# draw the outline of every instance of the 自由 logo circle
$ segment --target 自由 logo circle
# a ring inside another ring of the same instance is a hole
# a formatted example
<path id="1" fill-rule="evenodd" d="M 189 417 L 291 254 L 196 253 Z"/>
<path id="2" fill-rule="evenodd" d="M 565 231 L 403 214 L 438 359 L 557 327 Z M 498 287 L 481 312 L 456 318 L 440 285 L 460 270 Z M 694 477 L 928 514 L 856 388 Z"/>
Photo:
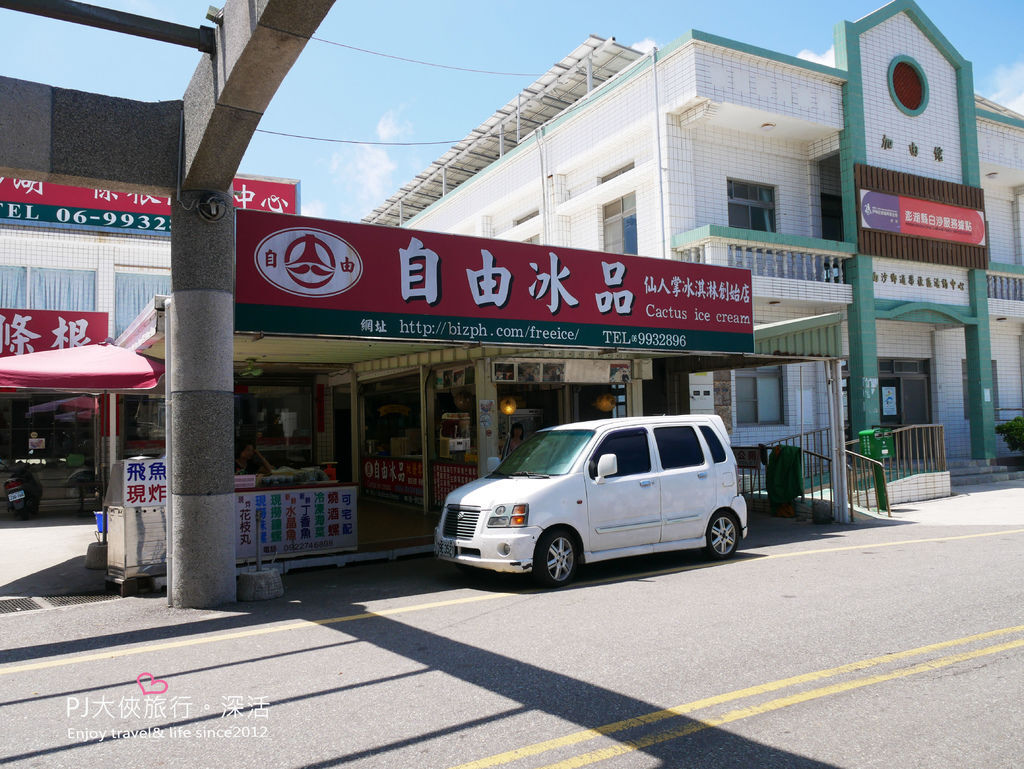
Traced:
<path id="1" fill-rule="evenodd" d="M 363 268 L 361 257 L 346 241 L 328 231 L 306 228 L 294 228 L 275 232 L 263 239 L 257 247 L 254 254 L 256 265 L 262 276 L 277 287 L 289 293 L 302 296 L 323 297 L 342 293 L 353 287 L 362 276 Z"/>

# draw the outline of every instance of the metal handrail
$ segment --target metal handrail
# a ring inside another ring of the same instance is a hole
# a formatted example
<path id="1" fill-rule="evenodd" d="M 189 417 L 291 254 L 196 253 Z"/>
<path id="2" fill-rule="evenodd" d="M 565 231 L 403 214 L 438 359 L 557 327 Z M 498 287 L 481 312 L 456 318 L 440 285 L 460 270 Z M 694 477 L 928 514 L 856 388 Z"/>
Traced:
<path id="1" fill-rule="evenodd" d="M 830 456 L 809 450 L 801 450 L 801 468 L 803 480 L 803 492 L 800 498 L 823 501 L 829 504 L 834 517 L 835 514 L 835 501 L 832 494 L 832 460 Z M 766 466 L 759 463 L 757 467 L 738 467 L 738 472 L 741 491 L 752 497 L 766 495 Z M 781 439 L 770 444 L 760 444 L 765 449 L 775 445 L 782 445 L 786 439 Z"/>
<path id="2" fill-rule="evenodd" d="M 848 500 L 851 510 L 857 507 L 870 510 L 874 508 L 880 515 L 882 511 L 876 484 L 881 481 L 885 490 L 885 513 L 891 518 L 891 508 L 888 501 L 887 481 L 885 477 L 885 468 L 882 462 L 867 457 L 847 449 L 847 484 Z"/>
<path id="3" fill-rule="evenodd" d="M 894 452 L 884 463 L 886 478 L 890 482 L 918 474 L 925 473 L 943 472 L 947 470 L 944 431 L 944 424 L 919 424 L 894 428 L 886 431 L 892 434 Z M 848 452 L 859 447 L 859 441 L 854 440 L 846 443 Z"/>

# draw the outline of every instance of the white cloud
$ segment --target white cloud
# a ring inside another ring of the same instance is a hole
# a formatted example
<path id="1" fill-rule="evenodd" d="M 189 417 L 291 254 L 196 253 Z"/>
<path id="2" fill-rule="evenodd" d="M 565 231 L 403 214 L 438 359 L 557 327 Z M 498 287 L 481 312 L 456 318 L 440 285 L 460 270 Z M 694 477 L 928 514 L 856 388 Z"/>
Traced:
<path id="1" fill-rule="evenodd" d="M 330 160 L 330 171 L 335 183 L 342 189 L 342 199 L 339 207 L 342 218 L 358 220 L 396 191 L 397 183 L 393 178 L 398 166 L 388 147 L 369 145 L 356 145 L 336 152 Z M 413 132 L 412 124 L 400 117 L 401 109 L 387 111 L 380 119 L 376 127 L 377 141 L 397 141 Z"/>
<path id="2" fill-rule="evenodd" d="M 324 218 L 327 212 L 327 206 L 322 200 L 311 200 L 309 201 L 302 201 L 301 211 L 301 215 L 307 217 L 320 218 Z"/>
<path id="3" fill-rule="evenodd" d="M 649 53 L 653 48 L 657 47 L 657 42 L 650 38 L 646 38 L 638 42 L 633 43 L 629 46 L 646 54 Z"/>
<path id="4" fill-rule="evenodd" d="M 803 49 L 797 54 L 797 58 L 803 59 L 815 63 L 830 67 L 835 67 L 835 48 L 834 45 L 823 53 L 819 54 L 809 49 Z"/>
<path id="5" fill-rule="evenodd" d="M 999 66 L 989 80 L 991 84 L 987 95 L 991 100 L 1020 114 L 1024 114 L 1024 61 L 1020 61 L 1010 66 Z"/>

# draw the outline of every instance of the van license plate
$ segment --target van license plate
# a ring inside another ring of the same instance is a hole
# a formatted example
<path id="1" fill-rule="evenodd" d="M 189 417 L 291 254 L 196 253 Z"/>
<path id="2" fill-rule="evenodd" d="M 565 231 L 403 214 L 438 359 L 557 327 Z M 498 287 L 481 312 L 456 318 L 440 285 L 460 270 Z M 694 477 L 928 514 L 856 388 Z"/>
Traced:
<path id="1" fill-rule="evenodd" d="M 457 551 L 455 540 L 444 538 L 439 538 L 435 547 L 435 552 L 438 557 L 448 557 L 452 558 L 456 557 Z"/>
<path id="2" fill-rule="evenodd" d="M 16 490 L 8 493 L 8 499 L 11 501 L 15 501 L 23 499 L 25 496 L 25 490 Z"/>

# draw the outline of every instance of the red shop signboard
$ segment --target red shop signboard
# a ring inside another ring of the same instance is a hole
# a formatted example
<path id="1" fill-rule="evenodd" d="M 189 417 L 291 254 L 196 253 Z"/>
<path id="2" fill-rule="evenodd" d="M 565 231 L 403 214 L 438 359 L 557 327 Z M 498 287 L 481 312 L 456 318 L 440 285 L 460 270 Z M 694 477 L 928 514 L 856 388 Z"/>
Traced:
<path id="1" fill-rule="evenodd" d="M 332 335 L 370 339 L 392 339 L 542 346 L 753 352 L 752 290 L 749 270 L 343 222 L 242 211 L 237 214 L 235 330 L 271 333 Z"/>
<path id="2" fill-rule="evenodd" d="M 443 503 L 448 494 L 464 484 L 478 479 L 480 475 L 476 465 L 469 465 L 439 461 L 432 464 L 432 498 L 434 504 L 439 505 Z"/>
<path id="3" fill-rule="evenodd" d="M 91 312 L 13 309 L 0 309 L 0 357 L 101 343 L 108 337 L 108 314 L 104 312 Z"/>
<path id="4" fill-rule="evenodd" d="M 421 503 L 423 498 L 423 462 L 419 460 L 395 459 L 388 457 L 368 457 L 363 460 L 361 481 L 363 489 L 373 492 L 377 496 L 413 503 Z"/>
<path id="5" fill-rule="evenodd" d="M 129 193 L 64 185 L 47 182 L 0 177 L 0 220 L 6 219 L 24 223 L 62 224 L 87 229 L 128 230 L 166 233 L 170 231 L 171 211 L 171 198 L 138 193 Z M 291 214 L 298 210 L 298 182 L 245 177 L 236 177 L 233 182 L 233 193 L 236 209 L 252 209 Z"/>

